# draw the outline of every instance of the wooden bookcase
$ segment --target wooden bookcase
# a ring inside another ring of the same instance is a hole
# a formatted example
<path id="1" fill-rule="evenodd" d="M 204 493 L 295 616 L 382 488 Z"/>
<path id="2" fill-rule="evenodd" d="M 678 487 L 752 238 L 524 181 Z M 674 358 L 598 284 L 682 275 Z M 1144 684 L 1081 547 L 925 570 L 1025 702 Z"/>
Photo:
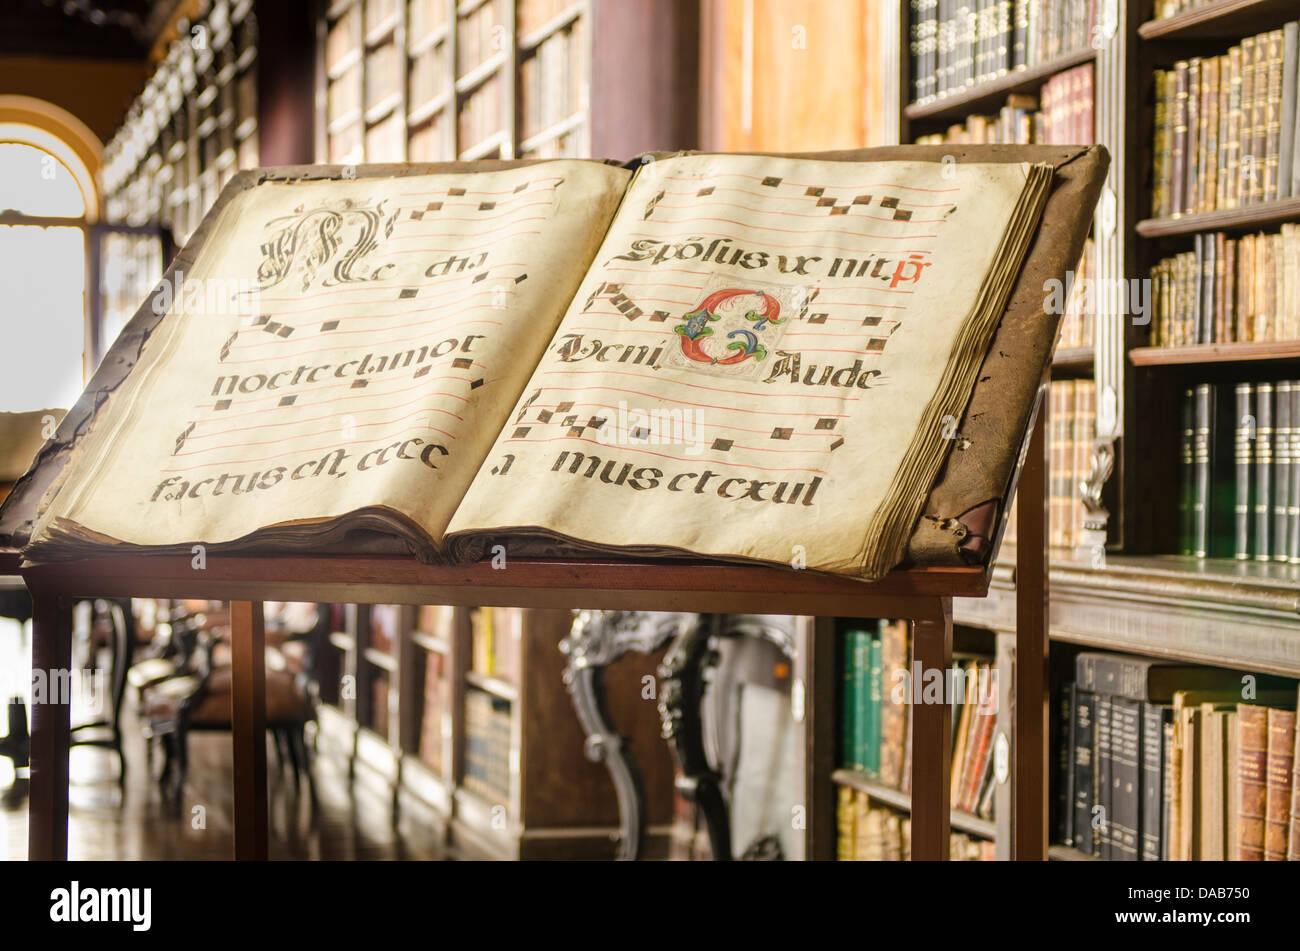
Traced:
<path id="1" fill-rule="evenodd" d="M 322 0 L 317 21 L 316 161 L 345 165 L 372 162 L 577 157 L 629 158 L 641 151 L 690 147 L 696 142 L 695 65 L 698 41 L 697 4 L 647 0 L 635 4 L 608 0 Z"/>
<path id="2" fill-rule="evenodd" d="M 1300 374 L 1300 346 L 1293 342 L 1211 344 L 1180 348 L 1148 346 L 1148 327 L 1101 301 L 1096 313 L 1093 347 L 1055 353 L 1053 375 L 1095 379 L 1099 406 L 1095 453 L 1113 452 L 1114 468 L 1101 496 L 1110 514 L 1105 552 L 1053 551 L 1050 574 L 1053 691 L 1073 676 L 1073 658 L 1079 649 L 1101 649 L 1174 659 L 1253 673 L 1300 678 L 1300 574 L 1297 566 L 1175 556 L 1180 394 L 1183 388 L 1199 382 L 1266 381 Z M 1151 219 L 1155 71 L 1189 56 L 1221 54 L 1244 37 L 1279 28 L 1300 14 L 1291 0 L 1211 0 L 1171 17 L 1156 19 L 1156 0 L 1116 0 L 1095 5 L 1102 14 L 1090 45 L 919 105 L 911 102 L 909 3 L 889 4 L 898 21 L 898 142 L 939 130 L 971 113 L 995 112 L 1010 93 L 1036 92 L 1055 74 L 1083 63 L 1093 63 L 1095 140 L 1109 149 L 1113 163 L 1095 221 L 1096 277 L 1104 281 L 1143 279 L 1157 260 L 1192 247 L 1192 236 L 1202 232 L 1275 230 L 1279 223 L 1300 221 L 1300 201 L 1295 198 L 1167 219 Z M 991 630 L 997 636 L 999 666 L 1014 664 L 1015 550 L 1007 546 L 986 599 L 956 599 L 953 613 L 960 628 Z M 1001 809 L 993 830 L 1001 854 L 1010 835 L 1011 810 Z M 1053 859 L 1087 858 L 1069 849 L 1053 848 Z M 1051 755 L 1060 751 L 1053 715 Z M 1105 401 L 1114 406 L 1109 425 L 1100 408 Z"/>
<path id="3" fill-rule="evenodd" d="M 564 659 L 558 646 L 572 624 L 571 611 L 388 605 L 332 605 L 334 622 L 321 662 L 321 738 L 327 749 L 348 759 L 354 779 L 395 803 L 398 822 L 425 825 L 458 856 L 501 859 L 613 857 L 619 815 L 614 787 L 604 766 L 586 758 L 583 733 L 562 681 Z M 644 677 L 654 676 L 660 655 L 630 655 L 608 669 L 605 698 L 613 722 L 624 734 L 641 770 L 646 799 L 648 856 L 666 855 L 673 807 L 671 758 L 661 738 L 653 699 L 644 699 Z M 485 785 L 484 770 L 495 780 Z"/>

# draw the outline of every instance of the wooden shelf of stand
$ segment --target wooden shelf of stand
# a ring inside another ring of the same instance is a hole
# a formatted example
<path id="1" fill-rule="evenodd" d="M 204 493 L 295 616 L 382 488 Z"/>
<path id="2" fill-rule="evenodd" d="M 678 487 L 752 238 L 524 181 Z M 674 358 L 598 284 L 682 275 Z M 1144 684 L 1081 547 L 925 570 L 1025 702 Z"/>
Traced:
<path id="1" fill-rule="evenodd" d="M 1300 197 L 1292 197 L 1271 202 L 1260 203 L 1232 209 L 1224 209 L 1172 218 L 1146 219 L 1137 223 L 1136 228 L 1139 235 L 1145 238 L 1159 238 L 1215 231 L 1242 232 L 1300 220 Z"/>
<path id="2" fill-rule="evenodd" d="M 465 674 L 466 683 L 499 699 L 514 703 L 518 698 L 519 692 L 516 686 L 500 678 L 482 674 L 469 669 Z"/>
<path id="3" fill-rule="evenodd" d="M 996 79 L 971 86 L 924 103 L 914 103 L 905 107 L 904 114 L 912 122 L 963 118 L 967 115 L 991 109 L 995 111 L 1002 106 L 1008 95 L 1036 90 L 1055 74 L 1093 60 L 1096 52 L 1089 47 L 1062 55 L 1037 65 L 1008 73 Z"/>
<path id="4" fill-rule="evenodd" d="M 1049 861 L 1093 862 L 1100 861 L 1097 857 L 1080 852 L 1072 847 L 1058 844 L 1049 846 L 1048 853 Z"/>
<path id="5" fill-rule="evenodd" d="M 1139 347 L 1129 351 L 1130 362 L 1136 366 L 1180 366 L 1213 363 L 1242 363 L 1267 361 L 1272 362 L 1300 360 L 1300 341 L 1272 342 L 1264 341 L 1211 344 L 1177 347 Z"/>
<path id="6" fill-rule="evenodd" d="M 1295 17 L 1297 12 L 1294 0 L 1219 0 L 1169 17 L 1154 19 L 1140 25 L 1138 31 L 1143 40 L 1225 39 L 1234 40 L 1280 26 L 1284 22 Z"/>
<path id="7" fill-rule="evenodd" d="M 855 770 L 837 769 L 832 774 L 832 781 L 838 785 L 851 787 L 864 792 L 872 799 L 897 810 L 911 813 L 911 797 L 910 793 L 880 783 Z M 992 841 L 996 835 L 995 822 L 953 809 L 950 816 L 951 828 Z"/>
<path id="8" fill-rule="evenodd" d="M 1094 369 L 1095 353 L 1092 347 L 1059 349 L 1053 354 L 1052 369 L 1053 379 L 1068 378 L 1089 377 L 1093 375 Z"/>

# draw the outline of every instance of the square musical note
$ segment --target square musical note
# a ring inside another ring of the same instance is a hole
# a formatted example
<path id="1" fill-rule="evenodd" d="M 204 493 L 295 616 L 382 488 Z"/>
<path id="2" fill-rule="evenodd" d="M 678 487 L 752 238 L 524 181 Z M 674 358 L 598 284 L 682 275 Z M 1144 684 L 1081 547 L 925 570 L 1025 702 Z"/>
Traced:
<path id="1" fill-rule="evenodd" d="M 526 438 L 532 427 L 523 426 L 522 427 L 518 427 L 514 430 L 513 437 L 519 439 Z"/>
<path id="2" fill-rule="evenodd" d="M 290 406 L 294 404 L 296 400 L 296 395 L 289 395 L 280 398 L 278 405 L 281 406 Z"/>
<path id="3" fill-rule="evenodd" d="M 725 452 L 731 449 L 734 441 L 729 439 L 716 438 L 713 443 L 711 448 L 716 451 L 720 451 Z"/>
<path id="4" fill-rule="evenodd" d="M 320 328 L 321 332 L 327 332 L 336 329 L 339 325 L 339 320 L 330 320 L 322 323 Z"/>
<path id="5" fill-rule="evenodd" d="M 223 411 L 229 409 L 232 403 L 232 401 L 228 399 L 224 399 L 216 402 L 214 409 L 216 411 Z"/>
<path id="6" fill-rule="evenodd" d="M 775 427 L 770 438 L 776 440 L 790 440 L 794 429 L 788 427 Z"/>
<path id="7" fill-rule="evenodd" d="M 819 418 L 815 425 L 815 429 L 820 430 L 832 430 L 835 428 L 837 421 L 835 418 Z"/>
<path id="8" fill-rule="evenodd" d="M 399 294 L 399 299 L 411 299 L 416 297 L 418 293 L 418 288 L 403 288 Z"/>
<path id="9" fill-rule="evenodd" d="M 782 181 L 781 177 L 768 176 L 763 178 L 761 182 L 761 185 L 769 187 L 776 187 L 780 185 Z"/>
<path id="10" fill-rule="evenodd" d="M 470 358 L 461 357 L 453 359 L 452 367 L 456 369 L 466 369 L 472 367 L 474 361 Z"/>

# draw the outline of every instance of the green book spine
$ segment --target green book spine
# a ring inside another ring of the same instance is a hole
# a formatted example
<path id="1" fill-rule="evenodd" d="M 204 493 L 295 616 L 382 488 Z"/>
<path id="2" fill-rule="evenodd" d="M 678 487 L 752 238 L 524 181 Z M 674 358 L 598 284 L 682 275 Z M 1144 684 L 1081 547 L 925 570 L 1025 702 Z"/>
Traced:
<path id="1" fill-rule="evenodd" d="M 851 768 L 855 767 L 857 745 L 856 710 L 858 683 L 857 667 L 855 654 L 856 632 L 849 631 L 844 633 L 842 640 L 842 683 L 841 762 L 844 767 Z"/>
<path id="2" fill-rule="evenodd" d="M 865 739 L 865 770 L 870 777 L 878 778 L 880 768 L 882 691 L 883 683 L 882 634 L 877 630 L 869 635 L 868 659 L 867 723 L 867 731 Z"/>
<path id="3" fill-rule="evenodd" d="M 855 680 L 854 703 L 854 747 L 853 766 L 855 770 L 866 771 L 866 765 L 868 726 L 869 635 L 864 631 L 856 630 L 851 633 L 854 663 L 857 673 Z"/>

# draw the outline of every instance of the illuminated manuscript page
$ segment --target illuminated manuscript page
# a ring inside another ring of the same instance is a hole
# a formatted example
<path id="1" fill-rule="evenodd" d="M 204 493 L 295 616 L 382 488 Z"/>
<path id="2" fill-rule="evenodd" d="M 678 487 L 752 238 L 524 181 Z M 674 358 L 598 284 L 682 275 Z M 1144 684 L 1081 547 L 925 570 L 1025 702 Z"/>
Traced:
<path id="1" fill-rule="evenodd" d="M 848 163 L 743 156 L 688 156 L 641 167 L 584 281 L 447 533 L 533 528 L 588 543 L 760 559 L 859 574 L 865 525 L 884 497 L 953 358 L 954 342 L 977 301 L 990 296 L 987 279 L 1005 233 L 1034 228 L 1021 209 L 1030 166 L 1016 164 Z M 1019 262 L 1001 270 L 1004 296 Z M 983 352 L 958 358 L 969 366 Z"/>
<path id="2" fill-rule="evenodd" d="M 61 491 L 36 534 L 55 517 L 77 523 L 89 533 L 138 545 L 231 541 L 276 523 L 331 519 L 365 507 L 401 513 L 436 543 L 553 331 L 612 218 L 630 173 L 597 163 L 562 161 L 495 172 L 262 184 L 241 193 L 223 209 L 192 272 L 178 282 L 174 301 L 134 369 L 85 444 L 76 478 Z"/>

